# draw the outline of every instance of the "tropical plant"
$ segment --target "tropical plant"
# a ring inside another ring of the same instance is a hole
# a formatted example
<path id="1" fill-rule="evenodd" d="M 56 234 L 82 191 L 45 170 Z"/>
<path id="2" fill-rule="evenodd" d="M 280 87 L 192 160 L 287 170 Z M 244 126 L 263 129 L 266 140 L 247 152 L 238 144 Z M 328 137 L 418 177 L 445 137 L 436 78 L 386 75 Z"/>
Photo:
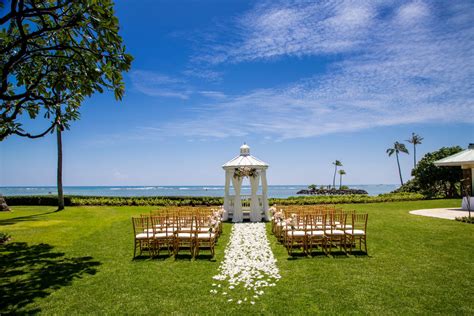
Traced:
<path id="1" fill-rule="evenodd" d="M 339 189 L 342 189 L 342 179 L 343 175 L 347 174 L 346 173 L 345 171 L 341 169 L 341 170 L 338 171 L 338 172 L 340 176 L 340 184 Z"/>
<path id="2" fill-rule="evenodd" d="M 416 166 L 416 146 L 422 144 L 422 142 L 424 138 L 419 135 L 418 135 L 413 132 L 412 131 L 412 136 L 406 141 L 408 142 L 412 144 L 413 144 L 413 150 L 414 164 L 413 168 L 417 167 Z"/>
<path id="3" fill-rule="evenodd" d="M 458 167 L 438 167 L 434 165 L 434 162 L 462 151 L 461 146 L 456 146 L 452 147 L 444 147 L 434 152 L 428 153 L 419 161 L 416 167 L 412 172 L 416 185 L 419 189 L 419 192 L 429 197 L 445 197 L 452 198 L 461 196 L 461 191 L 462 169 Z"/>
<path id="4" fill-rule="evenodd" d="M 317 185 L 316 184 L 312 184 L 308 186 L 308 189 L 312 190 L 316 190 L 317 189 Z"/>
<path id="5" fill-rule="evenodd" d="M 391 148 L 387 148 L 386 152 L 390 158 L 395 152 L 398 168 L 401 184 L 403 187 L 403 182 L 399 160 L 399 153 L 404 153 L 409 154 L 408 150 L 407 150 L 405 145 L 397 141 L 393 144 L 395 145 Z"/>
<path id="6" fill-rule="evenodd" d="M 62 197 L 62 153 L 61 132 L 69 127 L 69 122 L 79 118 L 78 110 L 84 98 L 96 92 L 102 92 L 106 89 L 114 90 L 115 99 L 121 99 L 124 92 L 122 72 L 129 70 L 132 57 L 126 53 L 120 36 L 118 20 L 114 15 L 112 0 L 72 0 L 56 1 L 12 0 L 5 15 L 0 16 L 0 59 L 2 66 L 0 70 L 0 140 L 14 134 L 23 137 L 38 138 L 56 130 L 58 142 L 58 188 L 59 198 L 58 209 L 64 208 Z M 40 112 L 49 123 L 40 133 L 31 133 L 24 130 L 22 124 L 27 118 L 36 119 Z"/>
<path id="7" fill-rule="evenodd" d="M 341 162 L 342 161 L 336 160 L 333 162 L 332 163 L 335 167 L 335 169 L 333 179 L 333 187 L 335 190 L 336 186 L 336 181 L 337 167 L 342 166 L 343 166 Z"/>

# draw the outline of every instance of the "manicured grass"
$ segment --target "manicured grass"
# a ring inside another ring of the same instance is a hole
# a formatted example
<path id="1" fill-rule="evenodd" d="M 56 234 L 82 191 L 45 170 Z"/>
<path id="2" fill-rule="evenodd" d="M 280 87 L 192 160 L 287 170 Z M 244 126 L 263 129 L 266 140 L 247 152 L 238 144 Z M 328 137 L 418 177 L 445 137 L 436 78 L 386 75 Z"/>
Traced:
<path id="1" fill-rule="evenodd" d="M 344 205 L 345 209 L 369 212 L 368 240 L 369 256 L 359 254 L 351 257 L 340 255 L 329 258 L 323 256 L 288 258 L 284 247 L 269 235 L 282 277 L 276 287 L 268 288 L 255 305 L 239 305 L 227 303 L 224 297 L 210 294 L 212 280 L 222 259 L 232 224 L 224 224 L 224 232 L 216 249 L 216 261 L 211 261 L 204 255 L 193 262 L 187 257 L 132 260 L 133 237 L 130 216 L 148 212 L 157 207 L 70 207 L 61 212 L 54 212 L 54 207 L 15 206 L 13 213 L 0 213 L 0 231 L 10 234 L 13 239 L 5 246 L 0 246 L 0 314 L 8 312 L 39 312 L 45 314 L 165 314 L 312 314 L 316 313 L 403 314 L 474 314 L 474 267 L 474 226 L 466 223 L 409 215 L 408 211 L 414 209 L 459 206 L 459 200 L 426 201 Z"/>

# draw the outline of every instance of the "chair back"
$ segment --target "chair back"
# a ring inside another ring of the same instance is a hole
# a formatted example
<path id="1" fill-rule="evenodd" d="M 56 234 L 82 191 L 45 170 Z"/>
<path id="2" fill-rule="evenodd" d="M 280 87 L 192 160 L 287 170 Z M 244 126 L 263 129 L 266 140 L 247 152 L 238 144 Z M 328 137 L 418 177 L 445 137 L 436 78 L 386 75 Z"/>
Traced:
<path id="1" fill-rule="evenodd" d="M 356 213 L 352 214 L 352 231 L 356 230 L 355 229 L 359 230 L 363 230 L 365 233 L 367 230 L 368 214 L 367 214 Z"/>
<path id="2" fill-rule="evenodd" d="M 149 222 L 149 218 L 147 215 L 146 217 L 142 216 L 140 217 L 132 217 L 132 221 L 134 232 L 134 236 L 137 236 L 138 234 L 145 233 L 147 234 L 147 237 L 153 236 L 153 231 Z"/>

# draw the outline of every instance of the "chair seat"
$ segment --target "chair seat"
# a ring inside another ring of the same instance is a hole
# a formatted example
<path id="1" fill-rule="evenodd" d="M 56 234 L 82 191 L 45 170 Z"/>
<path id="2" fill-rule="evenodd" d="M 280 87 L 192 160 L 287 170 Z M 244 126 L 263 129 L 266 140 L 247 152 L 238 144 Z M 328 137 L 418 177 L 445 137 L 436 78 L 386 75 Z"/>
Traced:
<path id="1" fill-rule="evenodd" d="M 174 228 L 175 231 L 184 232 L 191 232 L 192 230 L 192 228 L 190 227 L 179 227 L 179 230 L 178 228 Z"/>
<path id="2" fill-rule="evenodd" d="M 287 236 L 290 236 L 301 237 L 305 236 L 305 231 L 297 230 L 288 230 L 287 232 Z"/>
<path id="3" fill-rule="evenodd" d="M 144 233 L 140 233 L 135 236 L 136 239 L 147 239 L 152 237 L 152 234 L 150 234 L 150 235 L 145 232 Z"/>
<path id="4" fill-rule="evenodd" d="M 164 232 L 159 232 L 161 233 L 156 233 L 154 234 L 154 238 L 159 239 L 167 238 L 171 237 L 171 236 Z"/>
<path id="5" fill-rule="evenodd" d="M 215 234 L 213 233 L 199 233 L 195 236 L 199 239 L 211 239 L 215 238 Z"/>
<path id="6" fill-rule="evenodd" d="M 209 229 L 211 228 L 207 227 L 201 227 L 197 230 L 199 230 L 199 232 L 203 232 L 204 233 L 209 232 Z"/>
<path id="7" fill-rule="evenodd" d="M 352 229 L 352 225 L 350 225 L 346 224 L 345 229 Z M 343 225 L 336 225 L 337 230 L 338 229 L 342 229 L 344 228 Z"/>
<path id="8" fill-rule="evenodd" d="M 324 236 L 324 232 L 319 230 L 315 230 L 317 231 L 308 231 L 307 234 L 309 236 Z"/>
<path id="9" fill-rule="evenodd" d="M 340 230 L 326 230 L 325 233 L 326 235 L 333 236 L 339 236 L 344 235 L 344 231 Z"/>
<path id="10" fill-rule="evenodd" d="M 178 238 L 193 238 L 194 236 L 194 234 L 190 232 L 179 232 L 181 233 L 177 233 L 176 236 Z"/>
<path id="11" fill-rule="evenodd" d="M 357 236 L 365 235 L 365 232 L 363 230 L 359 230 L 355 229 L 353 233 L 352 230 L 348 230 L 344 231 L 346 232 L 346 234 Z"/>

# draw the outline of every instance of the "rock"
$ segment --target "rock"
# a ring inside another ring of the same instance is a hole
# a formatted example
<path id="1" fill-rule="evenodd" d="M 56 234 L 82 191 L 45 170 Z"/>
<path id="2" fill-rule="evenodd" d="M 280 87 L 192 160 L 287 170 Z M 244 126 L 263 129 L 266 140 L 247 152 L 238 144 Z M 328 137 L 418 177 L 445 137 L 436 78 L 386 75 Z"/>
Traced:
<path id="1" fill-rule="evenodd" d="M 11 211 L 6 202 L 3 196 L 1 194 L 0 196 L 0 211 Z"/>
<path id="2" fill-rule="evenodd" d="M 351 195 L 360 194 L 367 195 L 368 193 L 367 191 L 359 189 L 309 189 L 305 189 L 298 191 L 297 194 L 310 195 L 326 195 L 324 196 L 331 195 Z"/>

